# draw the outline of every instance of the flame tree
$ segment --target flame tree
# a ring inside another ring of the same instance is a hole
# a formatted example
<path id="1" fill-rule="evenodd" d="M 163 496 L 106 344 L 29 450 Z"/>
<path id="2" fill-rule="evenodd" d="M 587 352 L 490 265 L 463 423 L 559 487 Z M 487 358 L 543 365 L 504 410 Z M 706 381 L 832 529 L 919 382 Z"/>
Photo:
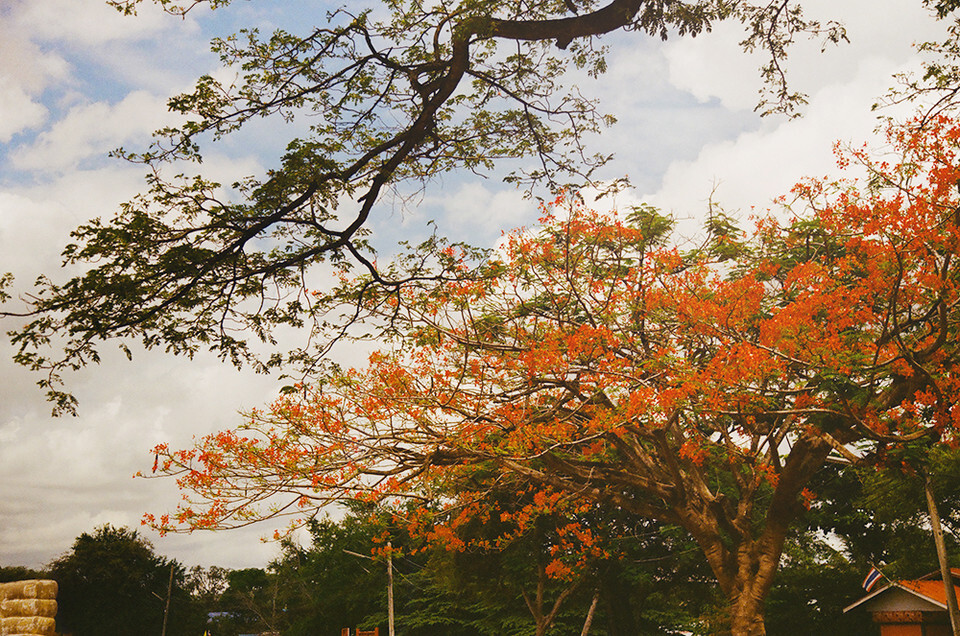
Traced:
<path id="1" fill-rule="evenodd" d="M 308 515 L 330 501 L 410 496 L 451 510 L 444 524 L 433 525 L 434 537 L 452 537 L 470 515 L 495 514 L 483 493 L 516 479 L 539 490 L 534 506 L 605 505 L 684 528 L 701 550 L 728 602 L 729 629 L 735 634 L 764 634 L 763 610 L 789 529 L 816 499 L 806 486 L 833 451 L 853 458 L 858 445 L 953 442 L 959 421 L 958 385 L 957 150 L 960 125 L 943 118 L 889 128 L 893 159 L 873 161 L 862 148 L 841 153 L 841 167 L 853 162 L 869 175 L 865 180 L 802 182 L 777 212 L 755 219 L 755 230 L 741 234 L 722 216 L 711 217 L 709 242 L 687 253 L 668 243 L 669 222 L 649 208 L 637 208 L 625 217 L 598 214 L 564 200 L 553 203 L 535 230 L 514 232 L 484 261 L 469 264 L 453 246 L 436 255 L 447 281 L 386 291 L 358 280 L 324 301 L 358 301 L 389 342 L 363 369 L 329 370 L 319 383 L 283 397 L 239 429 L 200 440 L 195 448 L 177 452 L 160 446 L 161 472 L 177 475 L 190 500 L 174 516 L 153 520 L 160 526 L 227 527 L 282 514 Z"/>

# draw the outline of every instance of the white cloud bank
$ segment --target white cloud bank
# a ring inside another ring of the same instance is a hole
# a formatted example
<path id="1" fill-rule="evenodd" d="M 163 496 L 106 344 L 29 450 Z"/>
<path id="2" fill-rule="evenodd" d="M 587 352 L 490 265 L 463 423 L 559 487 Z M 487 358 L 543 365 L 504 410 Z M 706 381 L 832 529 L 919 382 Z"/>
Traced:
<path id="1" fill-rule="evenodd" d="M 152 2 L 143 2 L 138 8 L 138 14 L 135 19 L 125 16 L 102 0 L 8 0 L 17 6 L 15 13 L 19 27 L 36 39 L 90 49 L 115 41 L 142 41 L 170 31 L 186 31 L 196 33 L 199 28 L 192 16 L 184 20 L 175 20 L 164 14 L 160 8 Z"/>
<path id="2" fill-rule="evenodd" d="M 19 132 L 40 126 L 47 119 L 48 109 L 40 102 L 40 96 L 45 88 L 55 81 L 61 81 L 68 75 L 67 63 L 57 54 L 45 52 L 33 42 L 26 38 L 18 24 L 4 19 L 5 13 L 0 10 L 0 143 L 7 143 Z M 12 12 L 13 8 L 7 8 L 7 12 Z"/>
<path id="3" fill-rule="evenodd" d="M 145 91 L 133 91 L 116 104 L 97 102 L 87 103 L 69 108 L 68 113 L 39 135 L 35 143 L 20 148 L 11 154 L 12 165 L 18 170 L 47 171 L 60 171 L 77 166 L 80 161 L 90 156 L 105 157 L 105 149 L 113 149 L 132 141 L 143 141 L 154 130 L 174 120 L 167 110 L 164 97 L 151 94 Z"/>
<path id="4" fill-rule="evenodd" d="M 840 13 L 851 41 L 819 52 L 817 43 L 804 43 L 790 56 L 789 74 L 795 88 L 809 94 L 809 103 L 802 108 L 803 117 L 790 120 L 775 115 L 764 120 L 758 128 L 703 146 L 694 158 L 672 162 L 657 189 L 637 194 L 646 201 L 673 213 L 680 219 L 703 218 L 709 197 L 729 211 L 767 207 L 775 197 L 787 194 L 792 186 L 804 177 L 838 176 L 833 151 L 834 143 L 878 143 L 879 115 L 904 115 L 889 109 L 871 113 L 871 108 L 895 83 L 894 74 L 920 70 L 914 43 L 940 37 L 944 28 L 916 3 L 876 2 L 857 0 L 840 4 L 821 2 L 808 11 L 812 15 Z M 718 99 L 729 109 L 753 108 L 759 84 L 753 61 L 732 56 L 733 44 L 743 35 L 726 26 L 688 46 L 674 43 L 666 51 L 672 82 L 704 101 Z"/>

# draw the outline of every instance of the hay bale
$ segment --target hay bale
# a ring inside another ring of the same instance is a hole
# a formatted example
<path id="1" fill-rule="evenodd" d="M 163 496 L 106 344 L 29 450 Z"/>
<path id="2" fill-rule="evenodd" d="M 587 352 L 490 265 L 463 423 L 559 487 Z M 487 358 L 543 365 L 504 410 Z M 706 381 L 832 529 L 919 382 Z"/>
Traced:
<path id="1" fill-rule="evenodd" d="M 58 588 L 56 581 L 50 580 L 25 580 L 8 583 L 0 584 L 0 600 L 11 599 L 56 599 Z"/>
<path id="2" fill-rule="evenodd" d="M 16 634 L 30 634 L 42 636 L 53 636 L 55 633 L 55 619 L 46 617 L 7 617 L 5 618 L 0 618 L 0 636 L 10 636 Z"/>
<path id="3" fill-rule="evenodd" d="M 57 602 L 54 600 L 42 599 L 5 599 L 0 602 L 0 617 L 27 617 L 31 616 L 50 617 L 55 617 L 57 610 Z"/>

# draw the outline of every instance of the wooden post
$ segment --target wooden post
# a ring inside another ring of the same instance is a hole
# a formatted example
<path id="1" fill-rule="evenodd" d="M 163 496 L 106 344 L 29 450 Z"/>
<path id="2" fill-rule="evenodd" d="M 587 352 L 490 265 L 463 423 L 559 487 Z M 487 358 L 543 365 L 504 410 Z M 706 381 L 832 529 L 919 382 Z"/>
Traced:
<path id="1" fill-rule="evenodd" d="M 958 611 L 958 605 L 955 588 L 947 559 L 946 550 L 939 516 L 933 492 L 929 474 L 925 473 L 925 491 L 932 528 L 946 596 L 953 636 L 960 636 L 960 611 Z"/>
<path id="2" fill-rule="evenodd" d="M 388 596 L 388 630 L 389 636 L 395 636 L 394 623 L 394 595 L 392 557 L 392 542 L 388 540 L 387 549 Z"/>
<path id="3" fill-rule="evenodd" d="M 394 625 L 394 606 L 393 583 L 392 552 L 392 542 L 388 540 L 387 547 L 387 562 L 388 588 L 387 592 L 388 596 L 388 626 L 389 636 L 395 636 Z M 344 549 L 342 552 L 365 559 L 375 560 L 373 557 Z M 365 636 L 365 634 L 357 629 L 357 636 Z"/>
<path id="4" fill-rule="evenodd" d="M 172 588 L 174 572 L 174 564 L 171 563 L 170 571 L 167 594 L 165 605 L 161 636 L 166 636 L 166 632 L 172 592 Z"/>

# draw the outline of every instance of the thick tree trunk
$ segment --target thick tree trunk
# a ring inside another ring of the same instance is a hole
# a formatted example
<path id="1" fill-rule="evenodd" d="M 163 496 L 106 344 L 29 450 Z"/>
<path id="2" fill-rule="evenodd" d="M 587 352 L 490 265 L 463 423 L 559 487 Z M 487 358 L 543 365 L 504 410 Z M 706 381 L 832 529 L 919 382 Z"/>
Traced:
<path id="1" fill-rule="evenodd" d="M 766 634 L 764 619 L 764 607 L 768 589 L 759 589 L 755 581 L 750 581 L 746 588 L 736 598 L 731 600 L 730 615 L 730 633 L 734 636 L 762 636 Z"/>
<path id="2" fill-rule="evenodd" d="M 629 511 L 683 527 L 697 542 L 728 602 L 726 632 L 738 636 L 765 635 L 764 618 L 765 601 L 773 584 L 788 531 L 805 509 L 802 493 L 814 474 L 821 469 L 833 447 L 814 427 L 808 427 L 794 439 L 788 453 L 771 453 L 761 458 L 744 452 L 742 470 L 730 472 L 731 481 L 719 483 L 695 462 L 683 458 L 678 441 L 666 429 L 655 429 L 635 444 L 617 436 L 626 462 L 623 470 L 610 470 L 601 478 L 596 476 L 593 465 L 587 468 L 554 455 L 543 456 L 548 470 L 541 471 L 519 462 L 503 461 L 504 465 L 512 471 L 557 488 L 618 505 Z M 626 492 L 635 487 L 647 496 L 655 495 L 660 501 L 653 505 L 641 497 L 621 496 L 611 485 L 618 481 Z M 737 457 L 736 445 L 731 442 L 732 456 Z M 597 485 L 600 478 L 606 481 L 604 486 Z M 778 439 L 767 442 L 779 444 L 784 440 Z"/>
<path id="3" fill-rule="evenodd" d="M 727 594 L 730 601 L 730 632 L 736 636 L 756 636 L 765 634 L 764 618 L 765 602 L 774 582 L 789 527 L 799 514 L 800 508 L 799 503 L 793 512 L 783 511 L 779 514 L 769 511 L 766 525 L 758 540 L 745 539 L 737 551 L 733 587 Z"/>
<path id="4" fill-rule="evenodd" d="M 729 633 L 735 636 L 765 636 L 764 613 L 766 598 L 773 584 L 788 531 L 804 510 L 800 494 L 812 475 L 822 466 L 831 447 L 820 438 L 803 436 L 796 441 L 786 464 L 780 472 L 773 493 L 765 507 L 763 524 L 758 528 L 753 524 L 758 512 L 760 488 L 743 484 L 737 502 L 723 501 L 705 489 L 687 491 L 686 507 L 676 510 L 682 524 L 699 544 L 728 601 Z"/>
<path id="5" fill-rule="evenodd" d="M 766 633 L 762 609 L 754 608 L 742 608 L 736 610 L 731 617 L 731 629 L 730 633 L 734 636 L 764 636 Z"/>
<path id="6" fill-rule="evenodd" d="M 723 546 L 723 539 L 719 533 L 714 535 L 715 544 L 704 550 L 708 555 L 708 560 L 728 601 L 727 616 L 729 633 L 735 636 L 761 636 L 765 634 L 764 616 L 765 602 L 774 580 L 787 532 L 771 531 L 767 528 L 758 540 L 743 538 L 737 546 Z M 723 554 L 722 563 L 718 564 L 717 554 Z M 703 538 L 697 537 L 703 546 Z"/>

